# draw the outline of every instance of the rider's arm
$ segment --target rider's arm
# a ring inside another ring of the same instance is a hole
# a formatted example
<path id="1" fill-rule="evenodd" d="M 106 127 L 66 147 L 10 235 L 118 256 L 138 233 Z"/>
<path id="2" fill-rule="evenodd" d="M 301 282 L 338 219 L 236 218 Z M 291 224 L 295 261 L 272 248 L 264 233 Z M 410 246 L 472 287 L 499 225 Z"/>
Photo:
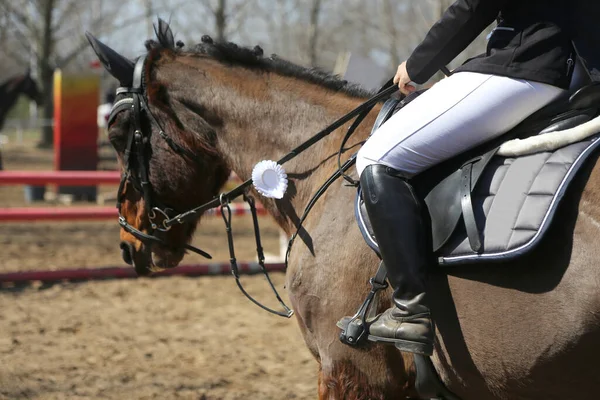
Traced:
<path id="1" fill-rule="evenodd" d="M 424 83 L 432 77 L 439 69 L 447 64 L 457 56 L 490 24 L 495 20 L 501 9 L 511 0 L 458 0 L 453 3 L 438 22 L 432 27 L 422 42 L 413 52 L 407 61 L 407 71 L 413 82 L 420 84 Z"/>

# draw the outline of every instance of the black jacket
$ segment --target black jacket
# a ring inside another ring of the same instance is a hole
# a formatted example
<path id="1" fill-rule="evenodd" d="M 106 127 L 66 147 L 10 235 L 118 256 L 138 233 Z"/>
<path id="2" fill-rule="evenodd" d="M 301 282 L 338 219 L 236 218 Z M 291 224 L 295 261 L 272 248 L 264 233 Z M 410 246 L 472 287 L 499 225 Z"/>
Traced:
<path id="1" fill-rule="evenodd" d="M 424 83 L 459 54 L 489 25 L 496 19 L 500 28 L 495 30 L 489 40 L 486 53 L 467 61 L 455 70 L 485 73 L 541 82 L 568 89 L 572 67 L 571 61 L 576 57 L 575 49 L 585 61 L 587 69 L 600 80 L 600 30 L 596 27 L 600 20 L 600 0 L 458 0 L 449 8 L 441 19 L 430 30 L 423 41 L 414 51 L 407 61 L 407 70 L 412 80 L 417 83 Z"/>

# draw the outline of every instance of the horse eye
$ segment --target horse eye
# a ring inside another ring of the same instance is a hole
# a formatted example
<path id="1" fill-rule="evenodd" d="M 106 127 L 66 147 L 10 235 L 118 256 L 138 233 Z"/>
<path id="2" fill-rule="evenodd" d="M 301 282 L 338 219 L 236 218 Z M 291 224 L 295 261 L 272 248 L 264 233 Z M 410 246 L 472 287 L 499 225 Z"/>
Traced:
<path id="1" fill-rule="evenodd" d="M 113 134 L 109 134 L 108 138 L 110 143 L 117 152 L 121 153 L 125 151 L 126 143 L 126 137 L 123 136 L 125 135 Z"/>

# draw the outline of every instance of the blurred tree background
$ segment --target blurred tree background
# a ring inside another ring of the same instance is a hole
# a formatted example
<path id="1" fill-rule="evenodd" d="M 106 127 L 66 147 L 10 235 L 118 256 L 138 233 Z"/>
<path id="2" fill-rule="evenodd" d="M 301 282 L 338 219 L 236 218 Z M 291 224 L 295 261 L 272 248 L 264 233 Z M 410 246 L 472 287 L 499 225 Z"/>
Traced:
<path id="1" fill-rule="evenodd" d="M 316 66 L 332 72 L 341 55 L 350 53 L 373 61 L 392 75 L 398 64 L 409 56 L 411 51 L 423 38 L 430 27 L 453 1 L 448 0 L 180 0 L 90 0 L 1 0 L 0 8 L 0 82 L 30 68 L 44 95 L 46 102 L 37 113 L 37 118 L 52 119 L 52 78 L 54 69 L 59 68 L 67 72 L 89 72 L 95 57 L 82 34 L 88 29 L 103 41 L 130 58 L 134 58 L 143 53 L 144 40 L 152 37 L 152 25 L 158 15 L 170 22 L 177 38 L 188 44 L 198 43 L 202 35 L 209 34 L 216 39 L 229 40 L 245 46 L 261 45 L 266 54 L 274 54 L 306 66 Z M 454 68 L 466 59 L 485 51 L 485 33 L 449 66 Z M 27 102 L 23 98 L 8 118 L 27 118 L 30 112 Z M 52 144 L 52 129 L 46 126 L 41 137 L 42 144 L 48 146 Z M 103 86 L 107 91 L 114 83 L 109 76 L 101 70 L 95 70 L 103 79 Z"/>

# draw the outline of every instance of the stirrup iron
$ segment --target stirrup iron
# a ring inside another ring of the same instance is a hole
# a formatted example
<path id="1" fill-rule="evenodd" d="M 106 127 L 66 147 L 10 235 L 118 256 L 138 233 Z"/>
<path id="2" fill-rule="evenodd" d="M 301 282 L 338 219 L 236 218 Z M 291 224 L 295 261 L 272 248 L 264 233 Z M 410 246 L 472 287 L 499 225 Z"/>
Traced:
<path id="1" fill-rule="evenodd" d="M 339 338 L 342 343 L 355 347 L 365 343 L 368 335 L 366 318 L 371 308 L 372 302 L 379 291 L 388 287 L 386 280 L 387 272 L 383 260 L 379 266 L 376 275 L 369 280 L 371 287 L 370 291 L 356 313 L 349 319 L 343 318 L 336 324 L 342 331 Z"/>

